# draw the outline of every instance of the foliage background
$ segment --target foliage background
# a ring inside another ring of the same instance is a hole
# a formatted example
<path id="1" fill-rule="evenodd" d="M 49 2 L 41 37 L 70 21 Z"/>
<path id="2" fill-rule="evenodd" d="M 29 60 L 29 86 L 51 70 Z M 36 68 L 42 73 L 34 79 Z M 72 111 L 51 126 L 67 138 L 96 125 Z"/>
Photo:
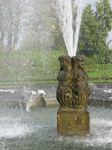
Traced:
<path id="1" fill-rule="evenodd" d="M 54 0 L 10 0 L 0 0 L 0 85 L 10 85 L 39 84 L 43 84 L 57 83 L 57 80 L 56 80 L 59 69 L 59 65 L 58 58 L 61 55 L 67 55 L 67 52 L 59 23 L 59 19 L 57 14 L 56 1 Z M 79 38 L 79 42 L 77 54 L 82 54 L 85 58 L 85 68 L 88 74 L 90 82 L 112 82 L 112 48 L 109 49 L 109 42 L 107 42 L 108 35 L 110 30 L 112 30 L 112 9 L 109 0 L 101 0 L 94 4 L 95 9 L 89 4 L 85 7 L 83 12 L 82 21 Z M 77 13 L 77 6 L 73 8 L 73 28 L 75 33 L 75 21 Z"/>

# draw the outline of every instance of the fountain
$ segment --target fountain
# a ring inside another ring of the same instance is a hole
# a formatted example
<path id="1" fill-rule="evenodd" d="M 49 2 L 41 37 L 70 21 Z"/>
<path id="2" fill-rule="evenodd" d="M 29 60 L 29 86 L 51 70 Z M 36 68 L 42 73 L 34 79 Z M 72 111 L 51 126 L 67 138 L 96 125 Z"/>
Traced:
<path id="1" fill-rule="evenodd" d="M 87 82 L 88 76 L 87 78 L 87 74 L 84 69 L 84 59 L 81 55 L 75 57 L 78 43 L 78 37 L 80 28 L 82 12 L 82 8 L 81 1 L 79 3 L 77 10 L 76 27 L 76 31 L 74 35 L 73 28 L 72 5 L 72 1 L 67 1 L 65 2 L 64 0 L 58 2 L 59 12 L 59 14 L 63 36 L 68 53 L 69 56 L 63 56 L 59 57 L 60 65 L 60 70 L 57 78 L 59 82 L 57 90 L 57 99 L 60 105 L 57 116 L 57 125 L 58 133 L 71 134 L 81 134 L 86 133 L 86 134 L 90 132 L 90 118 L 89 113 L 86 109 L 88 108 L 87 104 L 89 97 L 89 90 Z"/>
<path id="2" fill-rule="evenodd" d="M 30 91 L 27 89 L 9 89 L 5 88 L 0 90 L 0 98 L 3 99 L 4 104 L 0 106 L 0 150 L 58 150 L 78 150 L 78 149 L 82 150 L 86 149 L 87 150 L 99 150 L 112 149 L 112 123 L 111 118 L 112 109 L 104 108 L 88 107 L 87 105 L 89 94 L 88 86 L 87 81 L 87 75 L 84 69 L 84 60 L 82 56 L 76 56 L 70 53 L 69 56 L 64 56 L 59 57 L 60 64 L 61 66 L 60 71 L 57 78 L 59 82 L 57 89 L 57 99 L 60 105 L 60 109 L 57 107 L 38 107 L 35 111 L 31 111 L 27 112 L 22 105 L 21 101 L 22 102 L 26 103 L 25 98 L 27 98 L 26 91 Z M 33 91 L 37 91 L 41 89 L 45 89 L 45 92 L 50 91 L 50 94 L 56 92 L 55 86 L 47 88 L 38 86 L 31 90 Z M 71 136 L 64 136 L 61 134 L 57 134 L 57 129 L 59 133 L 74 134 Z M 11 100 L 11 105 L 10 107 L 6 104 L 5 99 Z M 12 106 L 15 101 L 19 102 L 20 107 L 15 106 L 17 105 Z M 74 133 L 79 133 L 79 129 L 82 133 L 86 133 L 86 135 L 78 135 Z M 91 122 L 89 122 L 89 112 L 91 112 Z M 64 119 L 61 126 L 60 122 Z M 72 125 L 72 120 L 75 125 L 76 126 Z M 58 110 L 58 117 L 56 121 L 57 114 Z M 66 117 L 69 113 L 70 117 Z M 57 126 L 57 122 L 58 120 L 58 129 Z M 72 30 L 69 30 L 72 34 Z M 71 44 L 68 44 L 71 48 Z M 108 92 L 106 88 L 105 92 Z M 91 131 L 89 130 L 91 125 Z"/>

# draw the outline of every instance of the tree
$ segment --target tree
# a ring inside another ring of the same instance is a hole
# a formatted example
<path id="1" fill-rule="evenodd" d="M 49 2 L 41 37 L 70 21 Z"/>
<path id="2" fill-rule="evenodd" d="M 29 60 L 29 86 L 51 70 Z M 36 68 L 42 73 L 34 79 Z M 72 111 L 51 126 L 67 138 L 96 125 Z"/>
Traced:
<path id="1" fill-rule="evenodd" d="M 96 37 L 97 32 L 96 31 L 98 25 L 95 19 L 94 13 L 92 9 L 92 7 L 89 3 L 89 5 L 86 5 L 88 6 L 84 9 L 82 18 L 82 22 L 80 31 L 79 42 L 78 50 L 82 53 L 87 56 L 91 56 L 89 57 L 93 56 L 93 50 L 95 54 L 96 52 L 97 54 L 96 43 L 97 41 L 95 37 Z"/>
<path id="2" fill-rule="evenodd" d="M 0 1 L 0 35 L 1 33 L 0 42 L 0 50 L 4 50 L 4 40 L 5 32 L 4 34 L 5 30 L 5 20 L 6 22 L 5 18 L 6 6 L 6 0 L 2 1 Z"/>
<path id="3" fill-rule="evenodd" d="M 0 48 L 1 50 L 5 49 L 9 51 L 10 50 L 15 50 L 17 49 L 17 45 L 19 40 L 19 35 L 21 31 L 23 28 L 23 23 L 24 25 L 24 29 L 28 24 L 26 26 L 26 22 L 28 21 L 27 17 L 29 16 L 30 18 L 30 14 L 28 8 L 30 8 L 29 4 L 30 5 L 31 4 L 30 0 L 3 0 L 5 1 L 0 0 L 0 22 L 1 24 L 0 29 L 0 33 L 1 37 L 0 38 Z M 27 14 L 29 15 L 26 15 Z"/>
<path id="4" fill-rule="evenodd" d="M 95 5 L 96 9 L 95 11 L 93 10 L 91 5 L 89 3 L 87 6 L 84 10 L 83 12 L 82 21 L 81 29 L 79 39 L 79 45 L 78 50 L 80 53 L 85 55 L 89 57 L 97 57 L 97 59 L 99 63 L 103 63 L 107 62 L 106 56 L 107 56 L 109 52 L 108 49 L 108 44 L 106 40 L 112 27 L 112 23 L 111 21 L 112 17 L 112 13 L 111 6 L 109 2 L 109 0 L 101 0 L 100 2 L 96 2 Z"/>
<path id="5" fill-rule="evenodd" d="M 101 63 L 109 62 L 107 61 L 110 59 L 107 59 L 109 54 L 110 54 L 108 50 L 109 50 L 109 45 L 106 41 L 107 38 L 109 34 L 109 30 L 110 32 L 112 28 L 112 21 L 111 23 L 112 16 L 112 12 L 111 5 L 109 1 L 110 0 L 101 0 L 101 2 L 97 2 L 95 3 L 96 9 L 95 16 L 96 20 L 99 24 L 98 29 L 98 39 L 99 37 L 98 48 L 99 56 L 98 58 Z"/>
<path id="6" fill-rule="evenodd" d="M 56 1 L 54 0 L 33 0 L 33 17 L 31 21 L 30 22 L 31 24 L 28 29 L 29 30 L 25 29 L 24 32 L 24 40 L 22 44 L 21 43 L 21 48 L 24 49 L 31 49 L 29 50 L 38 49 L 36 50 L 41 49 L 60 49 L 65 47 L 64 43 L 61 30 L 60 29 L 57 13 L 56 6 Z"/>

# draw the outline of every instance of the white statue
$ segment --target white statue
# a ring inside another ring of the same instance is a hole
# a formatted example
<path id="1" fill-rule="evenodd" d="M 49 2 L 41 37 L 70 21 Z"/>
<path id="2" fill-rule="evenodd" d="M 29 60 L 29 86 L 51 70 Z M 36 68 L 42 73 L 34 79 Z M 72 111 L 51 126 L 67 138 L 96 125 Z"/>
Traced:
<path id="1" fill-rule="evenodd" d="M 37 93 L 33 91 L 29 91 L 29 93 L 31 93 L 30 97 L 27 102 L 26 105 L 26 111 L 28 112 L 33 109 L 37 108 L 38 106 L 42 107 L 41 106 L 45 107 L 46 106 L 46 102 L 44 96 L 46 95 L 45 91 L 41 90 L 38 90 Z"/>

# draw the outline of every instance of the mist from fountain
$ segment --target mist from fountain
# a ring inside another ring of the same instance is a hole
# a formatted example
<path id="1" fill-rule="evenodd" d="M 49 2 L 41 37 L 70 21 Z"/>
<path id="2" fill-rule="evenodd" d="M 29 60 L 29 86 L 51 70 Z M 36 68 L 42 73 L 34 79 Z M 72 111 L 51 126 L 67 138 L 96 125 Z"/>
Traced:
<path id="1" fill-rule="evenodd" d="M 69 57 L 70 55 L 71 57 L 76 55 L 76 54 L 78 43 L 79 34 L 80 30 L 81 20 L 83 8 L 82 7 L 82 0 L 79 0 L 79 3 L 77 7 L 77 15 L 75 23 L 76 21 L 76 29 L 74 34 L 73 25 L 73 17 L 72 6 L 72 2 L 71 0 L 67 1 L 63 0 L 58 0 L 57 4 L 57 8 L 60 22 L 60 25 L 62 30 L 63 36 L 65 43 L 68 53 Z"/>

